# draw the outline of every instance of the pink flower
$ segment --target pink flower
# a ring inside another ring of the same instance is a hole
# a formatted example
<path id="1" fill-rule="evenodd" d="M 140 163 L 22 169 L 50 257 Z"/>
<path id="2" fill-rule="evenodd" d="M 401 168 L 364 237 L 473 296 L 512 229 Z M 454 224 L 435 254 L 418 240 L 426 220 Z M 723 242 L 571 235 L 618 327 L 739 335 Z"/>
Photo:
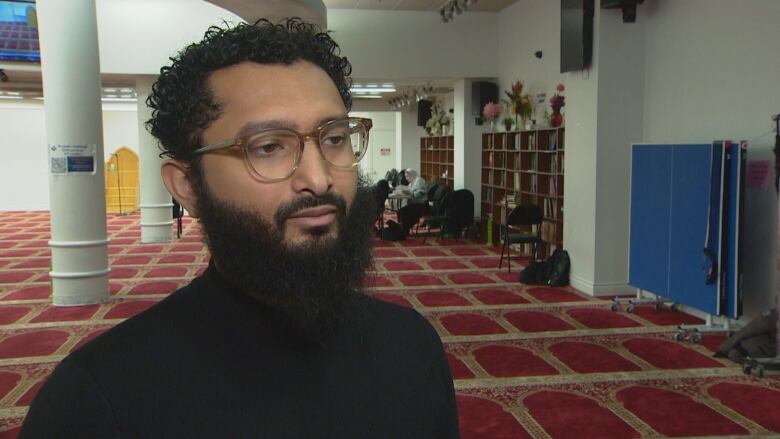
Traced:
<path id="1" fill-rule="evenodd" d="M 559 93 L 564 91 L 565 90 L 565 86 L 561 83 L 557 85 L 556 89 Z"/>
<path id="2" fill-rule="evenodd" d="M 488 102 L 483 109 L 483 114 L 486 119 L 493 119 L 497 117 L 501 113 L 502 109 L 500 105 L 493 102 Z"/>
<path id="3" fill-rule="evenodd" d="M 522 82 L 522 81 L 517 80 L 513 85 L 512 83 L 512 93 L 519 96 L 522 91 L 524 86 Z"/>

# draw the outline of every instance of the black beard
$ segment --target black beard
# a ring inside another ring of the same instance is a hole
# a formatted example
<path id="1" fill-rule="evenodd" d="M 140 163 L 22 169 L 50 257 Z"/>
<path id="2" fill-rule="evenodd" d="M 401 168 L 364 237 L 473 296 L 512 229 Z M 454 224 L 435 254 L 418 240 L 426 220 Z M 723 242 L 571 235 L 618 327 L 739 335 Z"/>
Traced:
<path id="1" fill-rule="evenodd" d="M 204 233 L 204 238 L 219 271 L 229 283 L 273 309 L 275 316 L 299 341 L 307 344 L 322 343 L 350 313 L 361 313 L 357 298 L 363 294 L 365 272 L 373 263 L 373 239 L 371 234 L 375 204 L 370 190 L 361 184 L 347 214 L 345 200 L 341 196 L 329 193 L 321 197 L 310 196 L 279 206 L 274 217 L 275 227 L 256 213 L 221 201 L 212 195 L 201 178 L 195 178 L 194 185 L 198 199 L 197 206 Z M 328 204 L 337 206 L 337 237 L 330 236 L 327 229 L 310 229 L 305 242 L 300 244 L 286 244 L 284 236 L 285 218 L 302 209 Z"/>

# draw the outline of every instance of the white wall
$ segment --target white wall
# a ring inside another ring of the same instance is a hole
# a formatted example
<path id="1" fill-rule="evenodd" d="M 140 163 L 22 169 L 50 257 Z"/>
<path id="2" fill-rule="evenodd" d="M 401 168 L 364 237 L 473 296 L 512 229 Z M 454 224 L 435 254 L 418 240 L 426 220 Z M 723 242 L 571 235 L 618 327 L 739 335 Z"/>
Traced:
<path id="1" fill-rule="evenodd" d="M 49 196 L 45 122 L 45 112 L 41 101 L 0 103 L 0 153 L 9 158 L 0 165 L 0 187 L 7 188 L 0 192 L 0 211 L 15 210 L 49 210 Z M 127 146 L 138 154 L 138 137 L 135 104 L 114 104 L 104 104 L 103 113 L 104 160 L 108 160 L 111 153 L 121 146 Z"/>
<path id="2" fill-rule="evenodd" d="M 498 53 L 497 13 L 469 13 L 448 24 L 441 23 L 438 14 L 430 12 L 391 11 L 328 10 L 328 26 L 333 32 L 332 36 L 341 46 L 342 53 L 348 56 L 357 77 L 407 78 L 496 76 Z M 97 0 L 98 27 L 100 42 L 101 72 L 106 73 L 133 74 L 156 74 L 169 57 L 181 50 L 186 44 L 200 39 L 208 26 L 218 24 L 225 20 L 232 23 L 241 22 L 240 18 L 228 11 L 203 1 L 185 0 Z"/>
<path id="3" fill-rule="evenodd" d="M 107 160 L 110 153 L 114 153 L 119 148 L 125 146 L 139 154 L 137 110 L 135 103 L 130 104 L 123 103 L 119 104 L 103 104 L 103 111 L 104 141 L 104 150 Z"/>
<path id="4" fill-rule="evenodd" d="M 356 112 L 352 111 L 349 116 L 369 118 L 372 119 L 373 125 L 370 132 L 368 150 L 359 165 L 364 174 L 373 182 L 383 178 L 386 172 L 395 166 L 396 156 L 398 149 L 396 146 L 396 119 L 395 112 L 390 111 L 378 112 Z M 381 156 L 381 148 L 390 148 L 390 156 Z"/>
<path id="5" fill-rule="evenodd" d="M 777 55 L 780 38 L 780 2 L 773 0 L 750 0 L 737 2 L 729 0 L 657 0 L 640 7 L 640 13 L 647 16 L 644 128 L 645 141 L 660 142 L 709 142 L 716 139 L 749 140 L 748 160 L 772 158 L 773 136 L 760 136 L 771 130 L 770 115 L 780 113 L 780 59 Z M 746 188 L 744 274 L 745 316 L 750 317 L 772 306 L 776 277 L 774 260 L 776 243 L 771 237 L 776 233 L 777 209 L 774 189 Z"/>
<path id="6" fill-rule="evenodd" d="M 0 152 L 5 158 L 0 165 L 0 185 L 3 189 L 0 193 L 0 210 L 49 210 L 49 187 L 47 169 L 47 153 L 45 135 L 45 121 L 42 103 L 0 103 Z"/>
<path id="7" fill-rule="evenodd" d="M 524 91 L 534 96 L 538 93 L 546 93 L 548 98 L 553 94 L 556 85 L 569 79 L 559 73 L 560 43 L 560 1 L 539 0 L 519 0 L 500 12 L 498 20 L 498 46 L 500 55 L 498 60 L 499 92 L 499 99 L 506 99 L 504 91 L 510 89 L 512 83 L 517 80 L 523 81 L 525 85 Z M 539 116 L 543 115 L 545 109 L 549 110 L 549 104 L 537 105 L 535 113 Z M 542 50 L 542 59 L 535 58 L 534 53 Z M 570 108 L 564 107 L 564 113 Z"/>
<path id="8" fill-rule="evenodd" d="M 332 35 L 352 64 L 354 74 L 360 77 L 401 78 L 447 78 L 496 76 L 498 56 L 497 13 L 470 13 L 461 16 L 449 23 L 442 23 L 437 13 L 428 12 L 395 11 L 328 10 L 328 27 L 334 31 Z"/>
<path id="9" fill-rule="evenodd" d="M 218 25 L 224 20 L 234 24 L 242 21 L 238 16 L 208 2 L 196 0 L 96 0 L 101 72 L 105 74 L 159 74 L 160 67 L 168 63 L 168 58 L 174 55 L 189 43 L 200 40 L 208 27 L 212 25 Z"/>

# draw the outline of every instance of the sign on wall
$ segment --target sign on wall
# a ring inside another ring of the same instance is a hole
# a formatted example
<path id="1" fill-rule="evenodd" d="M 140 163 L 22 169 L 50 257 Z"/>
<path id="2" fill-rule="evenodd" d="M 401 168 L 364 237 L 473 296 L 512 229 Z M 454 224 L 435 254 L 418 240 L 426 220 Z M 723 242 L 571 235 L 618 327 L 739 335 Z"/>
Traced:
<path id="1" fill-rule="evenodd" d="M 96 150 L 96 144 L 82 145 L 69 145 L 57 144 L 55 145 L 49 145 L 48 152 L 49 154 L 50 174 L 55 175 L 82 174 L 95 174 L 96 170 L 95 162 Z"/>

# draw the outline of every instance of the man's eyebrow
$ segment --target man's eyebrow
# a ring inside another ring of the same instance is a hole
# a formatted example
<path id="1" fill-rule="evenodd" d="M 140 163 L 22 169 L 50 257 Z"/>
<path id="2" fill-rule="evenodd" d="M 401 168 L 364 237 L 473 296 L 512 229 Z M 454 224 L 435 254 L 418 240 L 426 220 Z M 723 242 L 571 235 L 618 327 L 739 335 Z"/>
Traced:
<path id="1" fill-rule="evenodd" d="M 239 138 L 249 136 L 266 129 L 288 129 L 297 131 L 296 123 L 289 120 L 284 120 L 280 119 L 278 120 L 252 121 L 245 124 L 239 130 L 236 137 Z M 318 127 L 326 123 L 334 120 L 345 119 L 348 117 L 346 113 L 342 113 L 320 119 L 316 125 Z"/>

